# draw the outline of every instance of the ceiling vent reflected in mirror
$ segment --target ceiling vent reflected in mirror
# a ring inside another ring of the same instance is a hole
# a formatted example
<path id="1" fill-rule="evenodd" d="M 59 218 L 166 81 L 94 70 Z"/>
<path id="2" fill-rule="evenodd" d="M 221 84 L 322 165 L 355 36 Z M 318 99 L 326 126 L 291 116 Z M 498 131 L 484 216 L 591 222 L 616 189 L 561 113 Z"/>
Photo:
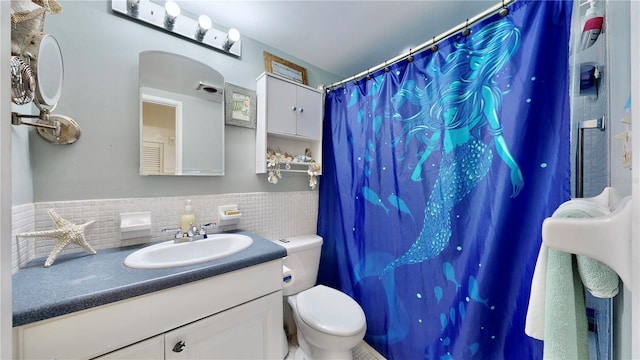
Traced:
<path id="1" fill-rule="evenodd" d="M 208 84 L 201 81 L 200 81 L 198 86 L 197 89 L 197 90 L 201 90 L 210 94 L 222 93 L 222 89 L 213 85 Z"/>
<path id="2" fill-rule="evenodd" d="M 195 16 L 180 9 L 179 4 L 170 0 L 162 3 L 145 0 L 112 0 L 112 9 L 113 13 L 151 27 L 174 35 L 232 56 L 241 57 L 241 43 L 240 34 L 237 29 L 232 28 L 227 31 L 216 29 L 213 25 L 210 18 L 205 15 Z"/>

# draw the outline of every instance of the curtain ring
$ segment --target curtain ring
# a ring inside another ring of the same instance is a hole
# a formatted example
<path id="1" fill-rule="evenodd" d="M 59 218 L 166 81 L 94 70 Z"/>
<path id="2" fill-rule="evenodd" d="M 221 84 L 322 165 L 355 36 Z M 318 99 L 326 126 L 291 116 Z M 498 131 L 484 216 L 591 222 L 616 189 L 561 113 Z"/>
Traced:
<path id="1" fill-rule="evenodd" d="M 437 52 L 438 50 L 438 46 L 435 39 L 435 35 L 432 40 L 432 44 L 431 49 L 433 52 Z"/>
<path id="2" fill-rule="evenodd" d="M 370 71 L 370 67 L 367 71 L 367 74 L 366 78 L 367 80 L 371 80 L 371 77 L 369 71 Z"/>
<path id="3" fill-rule="evenodd" d="M 505 5 L 505 0 L 502 0 L 502 8 L 499 12 L 499 15 L 502 17 L 504 17 L 508 15 L 509 14 L 509 10 Z"/>
<path id="4" fill-rule="evenodd" d="M 354 82 L 353 80 L 354 85 L 358 85 L 358 81 L 356 77 L 356 75 L 353 76 L 354 80 Z"/>
<path id="5" fill-rule="evenodd" d="M 412 51 L 412 49 L 409 50 L 409 56 L 408 54 L 407 61 L 409 62 L 413 62 L 414 58 L 413 60 Z"/>
<path id="6" fill-rule="evenodd" d="M 384 66 L 384 70 L 385 72 L 389 72 L 390 70 L 387 65 L 385 60 Z"/>
<path id="7" fill-rule="evenodd" d="M 467 18 L 466 23 L 464 30 L 462 31 L 462 35 L 465 36 L 465 37 L 470 35 L 471 31 L 468 27 L 468 22 L 469 22 Z"/>

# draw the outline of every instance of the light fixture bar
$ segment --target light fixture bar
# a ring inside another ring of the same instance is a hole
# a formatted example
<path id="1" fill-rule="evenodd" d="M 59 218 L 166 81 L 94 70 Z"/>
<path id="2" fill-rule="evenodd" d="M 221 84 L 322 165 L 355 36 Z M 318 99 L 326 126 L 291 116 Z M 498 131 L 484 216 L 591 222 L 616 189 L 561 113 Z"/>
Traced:
<path id="1" fill-rule="evenodd" d="M 236 30 L 237 36 L 237 40 L 232 42 L 228 41 L 228 33 L 217 29 L 212 26 L 211 21 L 208 17 L 200 18 L 195 17 L 187 13 L 183 10 L 178 10 L 178 15 L 174 17 L 175 13 L 170 11 L 176 10 L 171 8 L 174 5 L 169 5 L 170 9 L 165 9 L 165 3 L 159 4 L 151 1 L 129 0 L 112 0 L 112 11 L 116 14 L 128 19 L 150 26 L 158 30 L 164 31 L 191 41 L 197 44 L 217 50 L 229 55 L 241 57 L 241 40 Z"/>

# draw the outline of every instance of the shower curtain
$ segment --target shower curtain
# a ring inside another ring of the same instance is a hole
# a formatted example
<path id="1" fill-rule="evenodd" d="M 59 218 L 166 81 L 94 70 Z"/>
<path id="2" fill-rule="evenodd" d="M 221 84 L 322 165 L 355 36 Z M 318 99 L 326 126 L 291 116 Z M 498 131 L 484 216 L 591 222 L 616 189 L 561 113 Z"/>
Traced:
<path id="1" fill-rule="evenodd" d="M 318 282 L 341 289 L 359 302 L 367 317 L 366 341 L 388 359 L 533 359 L 542 357 L 542 343 L 524 335 L 524 322 L 533 270 L 541 241 L 541 223 L 558 205 L 570 198 L 568 64 L 571 1 L 519 1 L 510 7 L 510 14 L 503 18 L 497 15 L 472 26 L 470 36 L 457 35 L 438 44 L 437 52 L 429 49 L 364 78 L 328 92 L 325 103 L 323 173 L 320 188 L 318 232 L 324 239 Z"/>

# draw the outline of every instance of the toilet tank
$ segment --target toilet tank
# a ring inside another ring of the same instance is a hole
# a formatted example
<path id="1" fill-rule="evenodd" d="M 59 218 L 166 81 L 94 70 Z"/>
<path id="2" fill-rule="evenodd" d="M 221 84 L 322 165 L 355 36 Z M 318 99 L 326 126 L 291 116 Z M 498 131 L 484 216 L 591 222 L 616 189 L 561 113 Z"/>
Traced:
<path id="1" fill-rule="evenodd" d="M 284 258 L 284 265 L 292 270 L 294 281 L 292 285 L 283 289 L 284 296 L 296 294 L 312 287 L 316 284 L 320 258 L 321 248 L 323 240 L 321 236 L 311 234 L 307 235 L 296 236 L 282 239 L 276 242 L 287 249 L 287 257 Z"/>

